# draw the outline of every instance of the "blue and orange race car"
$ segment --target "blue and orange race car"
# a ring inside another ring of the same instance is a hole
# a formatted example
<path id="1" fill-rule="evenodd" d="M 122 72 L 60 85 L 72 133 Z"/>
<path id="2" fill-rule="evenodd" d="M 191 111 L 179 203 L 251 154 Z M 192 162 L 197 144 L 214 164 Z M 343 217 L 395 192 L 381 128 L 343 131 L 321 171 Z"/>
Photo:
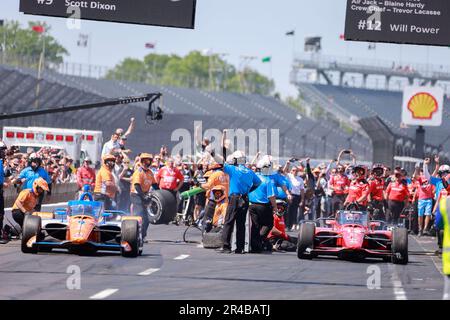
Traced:
<path id="1" fill-rule="evenodd" d="M 101 202 L 77 200 L 79 201 L 69 201 L 67 208 L 57 209 L 53 212 L 36 212 L 25 217 L 22 232 L 21 248 L 23 253 L 37 253 L 41 251 L 50 251 L 54 249 L 66 249 L 72 253 L 82 254 L 105 250 L 110 251 L 120 251 L 123 257 L 136 257 L 142 254 L 143 248 L 143 242 L 141 229 L 142 225 L 141 217 L 133 216 L 120 211 L 104 211 Z"/>

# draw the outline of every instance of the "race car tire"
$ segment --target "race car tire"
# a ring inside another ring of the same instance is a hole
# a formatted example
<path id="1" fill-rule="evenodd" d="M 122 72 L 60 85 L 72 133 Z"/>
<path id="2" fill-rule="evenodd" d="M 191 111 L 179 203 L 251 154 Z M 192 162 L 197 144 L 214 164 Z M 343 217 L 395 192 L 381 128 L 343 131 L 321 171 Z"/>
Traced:
<path id="1" fill-rule="evenodd" d="M 408 232 L 406 228 L 395 228 L 392 232 L 392 247 L 391 245 L 392 253 L 392 264 L 402 264 L 404 265 L 408 263 Z"/>
<path id="2" fill-rule="evenodd" d="M 167 224 L 172 221 L 173 221 L 177 213 L 177 200 L 175 196 L 169 191 L 165 190 L 157 190 L 151 194 L 150 200 L 150 204 L 148 208 L 148 214 L 149 220 L 151 224 Z"/>
<path id="3" fill-rule="evenodd" d="M 222 234 L 222 230 L 218 231 L 220 232 L 204 232 L 202 241 L 203 245 L 204 248 L 215 249 L 219 248 L 223 246 Z"/>
<path id="4" fill-rule="evenodd" d="M 41 229 L 41 217 L 29 215 L 25 215 L 22 230 L 21 249 L 23 253 L 27 253 L 36 254 L 38 253 L 38 246 L 28 247 L 27 243 L 32 237 L 36 236 L 36 241 L 40 241 L 42 236 Z"/>
<path id="5" fill-rule="evenodd" d="M 121 255 L 124 257 L 138 257 L 140 248 L 139 243 L 139 239 L 140 235 L 139 224 L 137 220 L 126 220 L 122 221 L 121 228 L 121 241 L 127 242 L 131 248 L 131 250 L 126 252 L 122 246 L 121 250 Z"/>
<path id="6" fill-rule="evenodd" d="M 315 224 L 311 223 L 303 223 L 300 227 L 298 238 L 297 247 L 297 257 L 300 259 L 311 259 L 313 258 L 313 254 L 309 253 L 305 253 L 305 251 L 309 248 L 313 249 L 315 230 Z"/>

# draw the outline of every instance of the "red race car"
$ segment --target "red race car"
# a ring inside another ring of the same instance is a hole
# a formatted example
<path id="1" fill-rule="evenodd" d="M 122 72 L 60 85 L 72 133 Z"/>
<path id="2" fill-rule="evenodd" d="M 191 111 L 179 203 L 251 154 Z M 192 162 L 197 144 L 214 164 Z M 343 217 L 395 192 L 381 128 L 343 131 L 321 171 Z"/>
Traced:
<path id="1" fill-rule="evenodd" d="M 337 211 L 335 219 L 319 219 L 314 222 L 309 222 L 303 223 L 300 227 L 297 249 L 297 255 L 299 259 L 311 259 L 320 255 L 332 255 L 340 258 L 359 259 L 363 259 L 367 257 L 378 257 L 396 264 L 408 264 L 408 233 L 405 228 L 397 227 L 389 228 L 383 221 L 369 221 L 367 211 L 359 211 L 345 210 L 343 211 Z"/>

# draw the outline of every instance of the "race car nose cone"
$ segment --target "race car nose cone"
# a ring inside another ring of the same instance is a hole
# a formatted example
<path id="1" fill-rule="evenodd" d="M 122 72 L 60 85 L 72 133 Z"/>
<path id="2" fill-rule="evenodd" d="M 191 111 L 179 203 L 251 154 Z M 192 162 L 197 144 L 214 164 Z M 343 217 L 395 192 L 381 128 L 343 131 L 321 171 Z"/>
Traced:
<path id="1" fill-rule="evenodd" d="M 87 242 L 87 239 L 85 237 L 79 236 L 77 237 L 78 236 L 73 237 L 72 242 L 72 243 L 77 244 L 83 244 Z"/>
<path id="2" fill-rule="evenodd" d="M 362 248 L 363 243 L 364 239 L 364 232 L 362 229 L 358 228 L 349 227 L 344 230 L 343 237 L 345 247 L 352 249 L 358 249 Z"/>

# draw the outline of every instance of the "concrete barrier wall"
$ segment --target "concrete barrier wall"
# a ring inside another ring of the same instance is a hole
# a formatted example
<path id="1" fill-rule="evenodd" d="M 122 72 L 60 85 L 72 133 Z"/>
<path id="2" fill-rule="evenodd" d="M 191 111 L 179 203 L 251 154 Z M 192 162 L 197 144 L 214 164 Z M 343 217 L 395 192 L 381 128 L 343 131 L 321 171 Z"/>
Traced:
<path id="1" fill-rule="evenodd" d="M 64 202 L 75 199 L 76 194 L 78 190 L 78 187 L 76 183 L 65 183 L 63 184 L 57 184 L 53 185 L 52 189 L 52 193 L 50 197 L 45 196 L 44 200 L 44 204 L 49 203 L 55 203 Z M 5 207 L 12 207 L 13 204 L 18 195 L 17 189 L 13 187 L 9 187 L 4 190 L 5 203 Z"/>

